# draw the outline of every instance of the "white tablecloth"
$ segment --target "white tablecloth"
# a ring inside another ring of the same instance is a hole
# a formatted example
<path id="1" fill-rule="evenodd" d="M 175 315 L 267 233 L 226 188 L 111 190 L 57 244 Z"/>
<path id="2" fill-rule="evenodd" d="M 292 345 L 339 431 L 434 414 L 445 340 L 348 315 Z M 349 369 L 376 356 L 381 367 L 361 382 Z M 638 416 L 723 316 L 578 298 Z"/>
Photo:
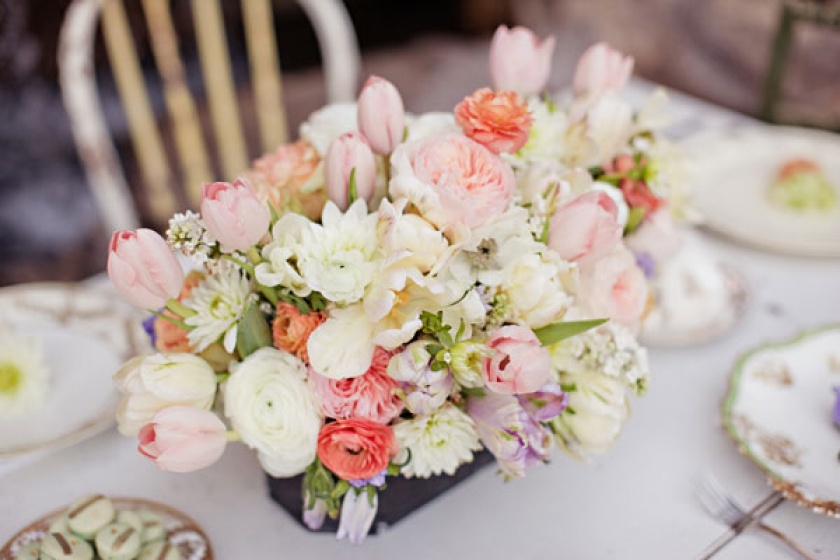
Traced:
<path id="1" fill-rule="evenodd" d="M 673 559 L 694 558 L 727 529 L 704 512 L 694 496 L 694 482 L 705 473 L 714 473 L 745 506 L 752 507 L 771 492 L 758 468 L 740 454 L 721 427 L 720 408 L 729 370 L 740 353 L 763 342 L 788 338 L 802 329 L 840 320 L 840 261 L 803 259 L 758 252 L 703 234 L 725 262 L 733 263 L 744 273 L 752 289 L 749 311 L 737 328 L 721 340 L 697 348 L 651 351 L 652 375 L 649 394 L 634 402 L 632 415 L 614 451 L 594 464 L 581 464 L 556 452 L 550 466 L 532 468 L 526 479 L 504 483 L 491 466 L 359 548 L 337 540 L 330 534 L 308 534 L 268 498 L 264 477 L 252 451 L 233 444 L 219 463 L 204 471 L 187 475 L 164 474 L 135 452 L 135 442 L 110 431 L 78 445 L 39 459 L 22 468 L 0 475 L 0 543 L 34 518 L 90 492 L 143 497 L 168 503 L 194 517 L 211 537 L 217 558 L 224 560 L 275 558 L 383 559 L 477 558 L 488 559 Z M 766 519 L 823 558 L 840 558 L 840 523 L 785 502 Z M 689 98 L 674 95 L 675 122 L 671 132 L 682 139 L 701 129 L 738 124 L 746 119 Z M 756 534 L 748 532 L 725 547 L 716 559 L 790 558 L 788 551 Z M 635 82 L 630 91 L 637 97 L 650 90 L 648 84 Z"/>

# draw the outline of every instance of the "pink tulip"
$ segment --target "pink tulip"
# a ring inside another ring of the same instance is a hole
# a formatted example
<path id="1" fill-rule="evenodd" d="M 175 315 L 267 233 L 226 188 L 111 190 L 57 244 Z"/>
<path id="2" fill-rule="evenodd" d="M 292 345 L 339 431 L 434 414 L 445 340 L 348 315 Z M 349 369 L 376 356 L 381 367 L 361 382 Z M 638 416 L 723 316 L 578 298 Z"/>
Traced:
<path id="1" fill-rule="evenodd" d="M 578 302 L 587 315 L 594 317 L 606 317 L 632 329 L 637 328 L 648 304 L 648 283 L 644 273 L 637 264 L 633 255 L 623 244 L 619 244 L 611 252 L 599 259 L 580 268 L 580 290 L 578 294 Z"/>
<path id="2" fill-rule="evenodd" d="M 271 219 L 270 212 L 266 204 L 261 201 L 249 183 L 243 179 L 238 179 L 233 183 L 219 182 L 203 184 L 202 192 L 201 213 L 210 235 L 224 246 L 241 251 L 246 251 L 260 240 L 268 230 Z"/>
<path id="3" fill-rule="evenodd" d="M 160 235 L 149 229 L 142 228 L 133 232 L 123 230 L 114 232 L 110 242 L 107 269 L 108 275 L 118 292 L 134 306 L 146 309 L 157 309 L 163 307 L 168 299 L 176 297 L 180 294 L 184 276 L 182 269 L 166 242 Z"/>
<path id="4" fill-rule="evenodd" d="M 496 31 L 491 42 L 489 55 L 491 79 L 496 90 L 514 91 L 525 97 L 542 92 L 548 80 L 555 41 L 553 35 L 542 41 L 529 29 L 522 27 L 508 28 L 502 24 Z"/>
<path id="5" fill-rule="evenodd" d="M 357 197 L 369 201 L 372 197 L 375 189 L 376 177 L 376 164 L 373 153 L 364 136 L 357 132 L 346 132 L 333 141 L 327 152 L 325 172 L 328 197 L 344 211 L 348 206 L 351 173 L 355 170 L 354 177 L 356 188 Z"/>
<path id="6" fill-rule="evenodd" d="M 366 139 L 374 152 L 383 155 L 389 154 L 402 142 L 405 124 L 405 114 L 402 99 L 397 89 L 391 82 L 376 76 L 370 76 L 363 88 L 358 99 L 358 123 L 359 129 Z"/>
<path id="7" fill-rule="evenodd" d="M 488 387 L 495 392 L 505 394 L 519 394 L 535 392 L 550 380 L 550 356 L 532 330 L 518 325 L 507 325 L 497 330 L 486 343 L 487 348 L 492 352 L 491 356 L 485 359 L 482 366 L 482 373 Z"/>
<path id="8" fill-rule="evenodd" d="M 589 47 L 579 59 L 573 78 L 573 90 L 575 95 L 580 95 L 585 93 L 597 95 L 610 91 L 619 91 L 625 86 L 633 71 L 634 59 L 621 53 L 605 43 L 601 42 Z"/>
<path id="9" fill-rule="evenodd" d="M 220 419 L 213 413 L 202 409 L 186 406 L 173 406 L 160 411 L 153 417 L 151 422 L 140 429 L 138 436 L 139 443 L 138 450 L 141 454 L 153 460 L 161 470 L 180 473 L 190 472 L 204 468 L 216 462 L 221 456 L 227 443 L 226 428 Z"/>
<path id="10" fill-rule="evenodd" d="M 622 229 L 617 220 L 617 205 L 605 192 L 592 191 L 579 196 L 565 205 L 557 209 L 551 219 L 548 238 L 548 245 L 566 260 L 576 262 L 593 261 L 608 253 L 622 237 Z"/>

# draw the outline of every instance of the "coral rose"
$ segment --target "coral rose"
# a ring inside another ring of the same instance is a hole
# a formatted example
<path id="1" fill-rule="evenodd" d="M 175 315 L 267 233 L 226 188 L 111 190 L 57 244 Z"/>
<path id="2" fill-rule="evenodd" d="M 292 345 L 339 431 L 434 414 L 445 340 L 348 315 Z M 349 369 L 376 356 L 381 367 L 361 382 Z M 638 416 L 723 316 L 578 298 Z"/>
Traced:
<path id="1" fill-rule="evenodd" d="M 327 199 L 320 156 L 314 147 L 303 140 L 291 144 L 281 145 L 275 153 L 268 154 L 254 161 L 252 168 L 245 176 L 261 199 L 268 202 L 279 213 L 290 211 L 302 214 L 313 220 L 317 220 Z"/>
<path id="2" fill-rule="evenodd" d="M 396 454 L 398 450 L 395 438 L 391 427 L 371 420 L 353 418 L 327 424 L 322 428 L 318 437 L 317 454 L 323 464 L 340 478 L 346 480 L 364 480 L 372 477 L 387 468 L 390 458 Z"/>
<path id="3" fill-rule="evenodd" d="M 319 312 L 312 312 L 308 314 L 303 314 L 292 304 L 285 302 L 278 302 L 276 309 L 276 315 L 272 325 L 273 342 L 275 347 L 293 354 L 305 363 L 309 365 L 309 358 L 307 348 L 307 343 L 312 332 L 326 320 L 326 314 Z"/>
<path id="4" fill-rule="evenodd" d="M 186 352 L 192 352 L 193 349 L 189 342 L 187 330 L 160 317 L 155 317 L 153 324 L 155 342 L 154 343 L 155 348 L 160 351 L 169 353 Z M 180 293 L 177 300 L 182 301 L 190 295 L 192 291 L 200 282 L 204 278 L 204 274 L 199 271 L 191 271 L 185 279 Z M 170 311 L 164 309 L 163 314 L 174 319 L 181 319 Z"/>
<path id="5" fill-rule="evenodd" d="M 496 155 L 480 144 L 459 134 L 452 133 L 409 142 L 398 147 L 391 159 L 393 173 L 389 188 L 393 200 L 404 198 L 416 206 L 425 219 L 442 229 L 461 227 L 475 228 L 487 223 L 503 213 L 510 205 L 516 186 L 512 169 Z"/>
<path id="6" fill-rule="evenodd" d="M 485 146 L 494 153 L 515 153 L 526 143 L 533 120 L 525 102 L 517 93 L 510 91 L 494 92 L 488 88 L 483 88 L 464 98 L 454 109 L 455 120 L 466 136 Z"/>
<path id="7" fill-rule="evenodd" d="M 326 416 L 339 419 L 352 418 L 362 418 L 385 424 L 397 416 L 403 409 L 402 400 L 396 395 L 397 382 L 386 373 L 387 367 L 393 353 L 377 347 L 370 368 L 363 375 L 351 378 L 333 379 L 311 372 L 309 378 L 309 383 Z"/>

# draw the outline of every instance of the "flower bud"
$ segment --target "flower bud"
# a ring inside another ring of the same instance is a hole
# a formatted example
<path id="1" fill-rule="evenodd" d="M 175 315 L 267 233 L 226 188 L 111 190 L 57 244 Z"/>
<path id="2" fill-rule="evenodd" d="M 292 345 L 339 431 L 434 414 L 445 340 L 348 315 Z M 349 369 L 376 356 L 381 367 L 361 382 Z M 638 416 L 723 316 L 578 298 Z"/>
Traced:
<path id="1" fill-rule="evenodd" d="M 338 205 L 340 209 L 346 210 L 349 205 L 349 194 L 351 187 L 351 175 L 352 175 L 357 197 L 369 202 L 374 193 L 376 180 L 376 164 L 374 156 L 369 145 L 363 136 L 356 132 L 348 132 L 343 134 L 332 142 L 326 156 L 325 176 L 329 198 Z"/>
<path id="2" fill-rule="evenodd" d="M 202 189 L 201 212 L 210 235 L 224 246 L 244 252 L 257 243 L 267 232 L 272 219 L 267 205 L 261 201 L 249 183 L 242 179 L 237 179 L 233 184 L 224 182 L 206 183 Z"/>
<path id="3" fill-rule="evenodd" d="M 370 499 L 366 491 L 351 490 L 344 495 L 336 538 L 340 540 L 346 538 L 353 544 L 361 544 L 366 538 L 378 510 L 378 495 L 376 494 Z"/>
<path id="4" fill-rule="evenodd" d="M 391 153 L 402 141 L 405 124 L 405 113 L 401 96 L 396 88 L 391 82 L 376 76 L 370 76 L 363 88 L 358 99 L 358 123 L 359 129 L 366 139 L 375 153 L 386 155 Z"/>
<path id="5" fill-rule="evenodd" d="M 226 428 L 220 419 L 213 413 L 204 409 L 187 406 L 173 406 L 159 411 L 150 422 L 141 428 L 138 434 L 139 445 L 138 450 L 141 454 L 153 460 L 161 470 L 181 473 L 190 472 L 204 468 L 216 462 L 221 456 L 227 443 Z"/>
<path id="6" fill-rule="evenodd" d="M 114 232 L 110 242 L 107 269 L 108 275 L 118 292 L 134 306 L 147 309 L 157 309 L 163 307 L 168 299 L 177 297 L 181 290 L 184 276 L 180 265 L 164 239 L 155 232 L 149 229 L 142 228 L 133 232 L 124 230 Z"/>
<path id="7" fill-rule="evenodd" d="M 471 341 L 462 341 L 451 347 L 450 352 L 451 357 L 450 368 L 452 375 L 459 385 L 466 388 L 479 388 L 484 386 L 484 381 L 481 373 L 483 360 L 486 356 L 486 352 L 483 345 L 479 343 Z"/>
<path id="8" fill-rule="evenodd" d="M 493 85 L 496 90 L 513 91 L 527 97 L 541 92 L 545 87 L 549 76 L 555 41 L 553 36 L 542 41 L 529 29 L 522 27 L 508 28 L 502 24 L 495 32 L 490 47 L 490 71 Z"/>

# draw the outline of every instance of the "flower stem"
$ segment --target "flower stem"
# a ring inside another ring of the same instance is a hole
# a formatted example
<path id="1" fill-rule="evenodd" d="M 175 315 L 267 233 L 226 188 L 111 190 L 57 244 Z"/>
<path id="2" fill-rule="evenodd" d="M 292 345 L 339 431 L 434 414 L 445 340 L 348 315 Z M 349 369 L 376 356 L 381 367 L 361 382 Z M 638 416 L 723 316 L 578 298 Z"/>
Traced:
<path id="1" fill-rule="evenodd" d="M 241 437 L 237 432 L 233 431 L 227 431 L 226 434 L 227 440 L 231 442 L 240 441 L 241 441 Z"/>
<path id="2" fill-rule="evenodd" d="M 196 311 L 185 305 L 176 299 L 174 298 L 169 298 L 166 303 L 166 307 L 167 309 L 183 318 L 187 318 L 196 314 Z"/>
<path id="3" fill-rule="evenodd" d="M 260 264 L 263 260 L 259 252 L 256 247 L 257 246 L 253 246 L 248 249 L 247 255 L 251 262 L 255 265 Z"/>
<path id="4" fill-rule="evenodd" d="M 183 322 L 162 313 L 154 310 L 150 310 L 154 315 L 168 322 L 185 330 L 189 331 L 193 329 L 193 327 Z"/>
<path id="5" fill-rule="evenodd" d="M 251 264 L 241 260 L 237 259 L 231 255 L 223 255 L 222 258 L 231 262 L 232 262 L 244 270 L 253 278 L 255 278 L 255 273 L 254 268 Z"/>

